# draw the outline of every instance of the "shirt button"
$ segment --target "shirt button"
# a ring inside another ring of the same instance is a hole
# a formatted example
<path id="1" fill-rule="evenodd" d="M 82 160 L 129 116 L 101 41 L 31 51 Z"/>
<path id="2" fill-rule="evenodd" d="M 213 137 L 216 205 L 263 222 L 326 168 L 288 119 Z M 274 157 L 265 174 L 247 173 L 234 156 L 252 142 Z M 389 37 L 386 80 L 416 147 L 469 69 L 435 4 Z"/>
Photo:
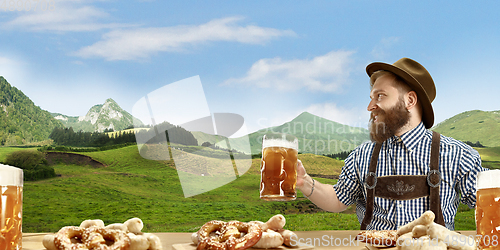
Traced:
<path id="1" fill-rule="evenodd" d="M 399 161 L 402 161 L 403 159 L 403 157 L 399 157 Z"/>
<path id="2" fill-rule="evenodd" d="M 397 206 L 398 208 L 402 208 L 404 206 L 402 204 L 398 204 Z"/>

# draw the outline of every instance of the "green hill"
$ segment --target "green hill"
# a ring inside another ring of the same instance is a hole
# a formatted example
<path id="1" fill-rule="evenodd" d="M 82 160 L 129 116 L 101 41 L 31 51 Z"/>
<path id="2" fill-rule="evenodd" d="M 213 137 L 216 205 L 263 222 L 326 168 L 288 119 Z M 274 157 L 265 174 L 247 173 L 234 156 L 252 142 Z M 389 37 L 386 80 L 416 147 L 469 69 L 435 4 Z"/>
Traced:
<path id="1" fill-rule="evenodd" d="M 285 228 L 296 231 L 313 230 L 359 230 L 359 223 L 356 216 L 351 209 L 344 213 L 330 213 L 319 209 L 299 192 L 296 200 L 288 202 L 267 202 L 259 199 L 260 167 L 260 159 L 253 159 L 250 170 L 232 182 L 214 190 L 185 199 L 173 161 L 158 161 L 146 160 L 139 155 L 136 145 L 123 148 L 84 154 L 104 163 L 107 167 L 97 167 L 59 164 L 54 166 L 59 177 L 38 181 L 25 181 L 24 186 L 23 213 L 23 232 L 55 232 L 65 225 L 77 225 L 85 219 L 102 219 L 106 224 L 123 222 L 131 217 L 140 217 L 145 225 L 144 232 L 193 232 L 199 229 L 205 222 L 216 219 L 221 220 L 265 220 L 278 213 L 285 215 L 287 222 Z M 302 154 L 298 157 L 304 164 L 309 174 L 322 183 L 332 184 L 336 183 L 335 175 L 340 172 L 343 162 L 326 157 L 310 154 Z M 462 206 L 457 214 L 456 223 L 456 230 L 475 230 L 474 211 Z M 500 159 L 500 150 L 489 151 L 490 160 L 495 161 Z M 15 148 L 0 147 L 0 159 Z M 323 176 L 326 172 L 333 176 Z"/>
<path id="2" fill-rule="evenodd" d="M 481 154 L 482 166 L 490 169 L 500 169 L 500 147 L 490 147 L 488 148 L 474 148 L 479 152 L 480 156 Z"/>
<path id="3" fill-rule="evenodd" d="M 299 141 L 299 152 L 304 153 L 321 154 L 319 155 L 336 153 L 344 151 L 350 151 L 363 142 L 369 140 L 369 133 L 367 129 L 359 128 L 341 124 L 306 112 L 305 111 L 291 121 L 278 126 L 262 129 L 248 135 L 252 154 L 257 154 L 261 152 L 262 142 L 262 136 L 268 132 L 278 132 L 291 134 L 297 137 Z M 242 152 L 249 153 L 244 149 L 246 137 L 235 138 L 230 140 L 231 148 L 238 150 Z M 212 135 L 208 135 L 200 132 L 192 132 L 200 144 L 207 141 L 213 144 L 216 142 L 216 137 Z"/>
<path id="4" fill-rule="evenodd" d="M 450 118 L 436 125 L 436 126 L 431 129 L 446 136 L 449 136 L 462 141 L 469 141 L 473 143 L 480 142 L 483 146 L 490 147 L 495 147 L 500 146 L 500 111 L 486 111 L 474 110 L 461 113 Z"/>
<path id="5" fill-rule="evenodd" d="M 10 85 L 4 77 L 0 76 L 0 145 L 18 145 L 41 141 L 47 140 L 49 135 L 56 126 L 63 127 L 62 123 L 52 117 L 50 113 L 37 106 L 20 90 Z"/>
<path id="6" fill-rule="evenodd" d="M 58 177 L 41 181 L 25 182 L 24 187 L 23 222 L 23 232 L 53 232 L 66 225 L 77 225 L 85 219 L 102 219 L 106 224 L 122 222 L 133 217 L 139 217 L 144 221 L 145 227 L 144 232 L 193 232 L 206 222 L 212 220 L 266 220 L 276 213 L 283 213 L 287 219 L 286 228 L 293 230 L 315 230 L 358 229 L 359 225 L 355 214 L 337 214 L 320 211 L 299 191 L 297 200 L 289 202 L 267 202 L 259 199 L 260 167 L 260 159 L 253 159 L 252 166 L 249 171 L 232 182 L 214 190 L 188 198 L 184 197 L 177 173 L 173 161 L 154 161 L 141 158 L 135 146 L 99 152 L 85 153 L 108 166 L 97 168 L 86 166 L 68 165 L 60 164 L 54 166 Z M 338 173 L 343 165 L 341 161 L 321 156 L 306 154 L 298 156 L 310 169 L 311 174 L 322 172 Z M 334 184 L 336 180 L 316 177 L 320 182 Z"/>

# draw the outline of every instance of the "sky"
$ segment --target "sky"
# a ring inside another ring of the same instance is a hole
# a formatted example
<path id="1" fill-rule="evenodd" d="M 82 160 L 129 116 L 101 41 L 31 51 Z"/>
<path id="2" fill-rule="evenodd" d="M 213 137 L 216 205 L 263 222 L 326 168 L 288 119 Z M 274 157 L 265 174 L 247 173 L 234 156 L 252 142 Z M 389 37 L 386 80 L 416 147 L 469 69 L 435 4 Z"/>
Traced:
<path id="1" fill-rule="evenodd" d="M 47 111 L 72 116 L 83 116 L 94 105 L 103 103 L 110 97 L 131 114 L 135 104 L 150 93 L 165 86 L 188 78 L 199 77 L 210 113 L 234 113 L 242 116 L 248 132 L 285 123 L 305 111 L 343 124 L 366 128 L 370 113 L 366 110 L 369 100 L 369 81 L 365 68 L 371 62 L 393 63 L 403 57 L 411 58 L 424 65 L 433 77 L 438 92 L 433 103 L 435 115 L 435 125 L 459 113 L 477 109 L 487 111 L 500 110 L 498 95 L 500 91 L 500 18 L 498 1 L 288 1 L 126 1 L 32 0 L 14 1 L 0 0 L 0 75 L 5 77 L 9 83 L 22 91 L 38 106 Z M 171 109 L 182 108 L 170 105 Z"/>

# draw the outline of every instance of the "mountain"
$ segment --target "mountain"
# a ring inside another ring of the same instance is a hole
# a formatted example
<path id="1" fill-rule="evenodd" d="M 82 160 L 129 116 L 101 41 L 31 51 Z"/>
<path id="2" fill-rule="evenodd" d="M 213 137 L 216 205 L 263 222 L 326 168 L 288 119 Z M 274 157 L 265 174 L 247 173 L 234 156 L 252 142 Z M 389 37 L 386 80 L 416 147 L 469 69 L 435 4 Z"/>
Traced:
<path id="1" fill-rule="evenodd" d="M 104 104 L 95 105 L 89 110 L 85 116 L 68 116 L 58 113 L 52 113 L 52 116 L 56 119 L 60 120 L 65 127 L 72 127 L 74 131 L 93 132 L 97 131 L 102 132 L 105 130 L 121 130 L 132 127 L 134 124 L 134 117 L 129 113 L 121 108 L 113 99 L 109 98 L 105 102 Z"/>
<path id="2" fill-rule="evenodd" d="M 261 152 L 262 142 L 263 135 L 268 132 L 278 132 L 290 134 L 296 136 L 299 142 L 299 152 L 303 153 L 324 154 L 332 154 L 345 151 L 349 151 L 369 139 L 369 131 L 366 129 L 345 125 L 305 112 L 304 112 L 292 120 L 281 125 L 260 130 L 248 135 L 252 154 L 257 154 Z M 199 132 L 192 132 L 200 145 L 204 142 L 209 142 L 213 144 L 217 142 L 216 136 L 206 134 Z M 248 153 L 245 149 L 246 137 L 235 138 L 230 140 L 231 148 L 243 152 Z"/>
<path id="3" fill-rule="evenodd" d="M 10 85 L 4 77 L 0 75 L 0 145 L 18 145 L 46 140 L 53 129 L 57 126 L 62 126 L 61 122 L 53 118 L 49 112 L 42 109 L 34 104 L 32 100 L 27 97 L 22 91 Z"/>
<path id="4" fill-rule="evenodd" d="M 473 110 L 458 114 L 438 124 L 431 129 L 435 131 L 447 136 L 463 141 L 469 141 L 473 143 L 480 142 L 483 146 L 490 147 L 495 147 L 500 146 L 500 111 L 489 111 Z"/>

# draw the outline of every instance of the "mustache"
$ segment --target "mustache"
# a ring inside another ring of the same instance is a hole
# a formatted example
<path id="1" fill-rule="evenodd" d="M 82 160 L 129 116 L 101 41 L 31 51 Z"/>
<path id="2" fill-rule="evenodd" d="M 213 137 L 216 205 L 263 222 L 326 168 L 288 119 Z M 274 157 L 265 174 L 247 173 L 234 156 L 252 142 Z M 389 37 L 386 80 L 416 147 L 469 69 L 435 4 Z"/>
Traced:
<path id="1" fill-rule="evenodd" d="M 387 113 L 383 110 L 379 110 L 377 111 L 372 111 L 370 114 L 370 121 L 373 121 L 375 118 L 375 116 L 384 115 Z"/>

